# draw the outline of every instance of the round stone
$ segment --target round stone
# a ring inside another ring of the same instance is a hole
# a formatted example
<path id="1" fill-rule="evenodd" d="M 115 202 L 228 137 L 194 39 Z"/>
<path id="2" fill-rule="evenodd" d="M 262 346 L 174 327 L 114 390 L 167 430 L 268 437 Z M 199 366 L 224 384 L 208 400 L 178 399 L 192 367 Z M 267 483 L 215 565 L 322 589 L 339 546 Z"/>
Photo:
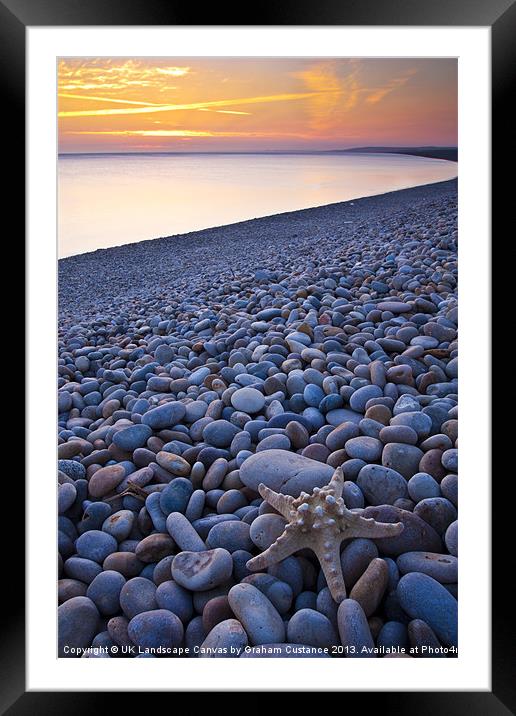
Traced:
<path id="1" fill-rule="evenodd" d="M 159 505 L 163 515 L 167 516 L 173 512 L 178 512 L 184 514 L 193 491 L 193 486 L 190 480 L 183 478 L 176 478 L 171 481 L 160 494 L 159 501 Z"/>
<path id="2" fill-rule="evenodd" d="M 102 564 L 106 557 L 117 550 L 117 540 L 112 536 L 99 530 L 91 530 L 82 534 L 77 540 L 75 545 L 77 553 L 80 557 Z"/>
<path id="3" fill-rule="evenodd" d="M 379 522 L 395 523 L 400 522 L 404 525 L 404 529 L 399 535 L 385 538 L 375 539 L 374 541 L 381 553 L 386 556 L 397 556 L 405 552 L 418 551 L 441 552 L 442 544 L 440 537 L 433 528 L 416 514 L 394 506 L 383 505 L 367 507 L 361 515 L 366 518 L 372 518 Z"/>
<path id="4" fill-rule="evenodd" d="M 170 611 L 163 609 L 157 609 L 149 611 L 142 612 L 133 617 L 129 623 L 128 628 L 128 634 L 131 640 L 139 649 L 148 650 L 167 649 L 172 649 L 180 646 L 182 642 L 184 633 L 183 626 L 178 616 Z"/>
<path id="5" fill-rule="evenodd" d="M 186 517 L 181 512 L 173 512 L 168 515 L 166 522 L 166 527 L 168 532 L 174 541 L 182 551 L 200 552 L 206 550 L 206 546 L 202 539 Z"/>
<path id="6" fill-rule="evenodd" d="M 242 583 L 232 587 L 228 594 L 229 603 L 235 615 L 246 631 L 251 645 L 266 644 L 285 641 L 285 628 L 282 618 L 268 598 L 259 590 L 251 584 Z"/>
<path id="7" fill-rule="evenodd" d="M 369 462 L 373 462 L 381 458 L 383 445 L 378 439 L 361 435 L 360 437 L 352 438 L 346 442 L 345 449 L 350 458 L 360 459 Z"/>
<path id="8" fill-rule="evenodd" d="M 253 543 L 250 536 L 250 527 L 247 523 L 240 521 L 228 521 L 214 525 L 210 531 L 206 540 L 206 544 L 209 549 L 222 548 L 231 553 L 238 550 L 249 550 L 253 548 Z"/>
<path id="9" fill-rule="evenodd" d="M 125 471 L 122 465 L 116 464 L 100 468 L 91 477 L 88 484 L 88 491 L 91 496 L 95 498 L 102 498 L 115 490 L 115 489 L 126 476 Z"/>
<path id="10" fill-rule="evenodd" d="M 402 609 L 413 619 L 420 619 L 427 623 L 444 645 L 449 646 L 457 646 L 458 640 L 457 633 L 458 629 L 457 600 L 450 594 L 446 588 L 433 578 L 425 574 L 417 572 L 413 572 L 401 577 L 396 590 Z"/>
<path id="11" fill-rule="evenodd" d="M 287 583 L 269 574 L 261 573 L 250 574 L 241 580 L 241 583 L 251 584 L 262 592 L 268 598 L 279 613 L 283 615 L 289 611 L 292 605 L 293 599 L 293 591 L 291 586 Z"/>
<path id="12" fill-rule="evenodd" d="M 389 571 L 386 563 L 383 559 L 375 558 L 369 564 L 365 571 L 355 584 L 349 595 L 350 599 L 355 600 L 362 608 L 366 617 L 370 617 L 378 607 L 387 587 L 389 576 Z"/>
<path id="13" fill-rule="evenodd" d="M 345 654 L 347 658 L 358 658 L 375 657 L 374 648 L 374 643 L 366 616 L 360 604 L 352 599 L 346 599 L 339 604 L 337 615 L 338 625 L 338 629 L 342 645 L 346 650 Z"/>
<path id="14" fill-rule="evenodd" d="M 382 465 L 396 471 L 408 480 L 419 471 L 419 463 L 424 453 L 416 446 L 399 443 L 388 443 L 383 448 L 383 452 L 381 453 Z"/>
<path id="15" fill-rule="evenodd" d="M 427 552 L 408 552 L 397 557 L 397 565 L 402 575 L 412 572 L 420 572 L 426 574 L 439 582 L 444 584 L 457 582 L 458 574 L 458 561 L 456 557 L 449 555 Z"/>
<path id="16" fill-rule="evenodd" d="M 263 551 L 267 549 L 285 530 L 286 521 L 281 515 L 270 513 L 258 516 L 251 524 L 250 533 L 250 537 L 252 541 L 257 547 Z"/>
<path id="17" fill-rule="evenodd" d="M 265 405 L 265 396 L 257 389 L 250 387 L 245 387 L 235 391 L 231 396 L 231 402 L 234 408 L 245 413 L 252 414 L 259 413 Z"/>
<path id="18" fill-rule="evenodd" d="M 156 592 L 156 585 L 151 581 L 143 577 L 136 577 L 127 581 L 123 586 L 120 593 L 120 605 L 126 616 L 130 619 L 140 613 L 156 609 L 157 605 L 155 596 Z"/>
<path id="19" fill-rule="evenodd" d="M 369 400 L 383 396 L 383 392 L 381 388 L 376 385 L 367 385 L 357 389 L 351 396 L 349 403 L 352 410 L 361 413 L 365 413 L 366 405 Z"/>
<path id="20" fill-rule="evenodd" d="M 297 610 L 288 622 L 287 633 L 287 640 L 291 643 L 303 643 L 311 646 L 330 649 L 334 646 L 338 644 L 338 636 L 332 624 L 328 618 L 314 609 L 308 608 Z"/>
<path id="21" fill-rule="evenodd" d="M 448 527 L 445 534 L 445 542 L 447 547 L 450 554 L 456 557 L 458 556 L 458 521 L 453 521 Z"/>
<path id="22" fill-rule="evenodd" d="M 112 616 L 116 614 L 120 611 L 120 593 L 122 588 L 126 582 L 125 578 L 117 572 L 111 570 L 107 570 L 102 572 L 94 578 L 88 588 L 87 595 L 95 604 L 101 615 L 106 616 Z"/>
<path id="23" fill-rule="evenodd" d="M 457 511 L 453 504 L 447 498 L 440 497 L 422 499 L 415 507 L 413 513 L 432 526 L 439 535 L 443 536 L 450 524 L 457 519 Z"/>
<path id="24" fill-rule="evenodd" d="M 393 504 L 398 498 L 404 498 L 408 496 L 407 483 L 404 477 L 394 470 L 378 465 L 369 464 L 363 467 L 360 471 L 357 480 L 357 484 L 368 502 L 372 505 Z"/>
<path id="25" fill-rule="evenodd" d="M 208 634 L 200 647 L 199 658 L 238 658 L 244 651 L 248 644 L 248 640 L 246 632 L 238 620 L 231 618 L 218 623 Z"/>
<path id="26" fill-rule="evenodd" d="M 181 422 L 185 415 L 186 409 L 182 403 L 176 402 L 168 402 L 164 404 L 149 410 L 143 415 L 141 420 L 142 424 L 149 426 L 153 430 L 161 430 L 166 428 L 170 428 Z"/>
<path id="27" fill-rule="evenodd" d="M 58 653 L 60 657 L 70 658 L 75 657 L 76 653 L 69 653 L 74 649 L 83 649 L 89 647 L 97 631 L 99 623 L 99 612 L 93 601 L 85 596 L 75 596 L 58 607 Z"/>
<path id="28" fill-rule="evenodd" d="M 239 432 L 239 428 L 228 421 L 221 419 L 209 423 L 204 427 L 203 434 L 203 439 L 210 445 L 220 448 L 229 447 L 235 435 Z"/>
<path id="29" fill-rule="evenodd" d="M 193 615 L 194 611 L 192 597 L 191 593 L 175 582 L 169 579 L 163 582 L 157 587 L 155 595 L 156 602 L 159 608 L 168 610 L 172 612 L 180 618 L 183 624 L 187 624 Z"/>
<path id="30" fill-rule="evenodd" d="M 251 456 L 240 466 L 240 478 L 243 484 L 257 492 L 260 482 L 278 492 L 296 497 L 303 491 L 311 492 L 315 486 L 321 487 L 327 484 L 333 475 L 334 469 L 327 465 L 291 452 L 280 450 L 267 450 Z"/>
<path id="31" fill-rule="evenodd" d="M 441 493 L 439 485 L 429 473 L 418 472 L 409 479 L 408 484 L 408 492 L 411 499 L 416 503 L 430 497 L 438 497 Z"/>
<path id="32" fill-rule="evenodd" d="M 113 439 L 114 444 L 122 450 L 129 452 L 133 452 L 135 449 L 143 447 L 152 434 L 152 430 L 148 425 L 138 424 L 118 431 L 114 434 Z"/>
<path id="33" fill-rule="evenodd" d="M 192 591 L 204 591 L 213 589 L 227 581 L 231 577 L 233 570 L 233 562 L 230 553 L 225 549 L 217 548 L 200 552 L 184 551 L 176 555 L 172 564 L 172 577 L 180 585 Z"/>

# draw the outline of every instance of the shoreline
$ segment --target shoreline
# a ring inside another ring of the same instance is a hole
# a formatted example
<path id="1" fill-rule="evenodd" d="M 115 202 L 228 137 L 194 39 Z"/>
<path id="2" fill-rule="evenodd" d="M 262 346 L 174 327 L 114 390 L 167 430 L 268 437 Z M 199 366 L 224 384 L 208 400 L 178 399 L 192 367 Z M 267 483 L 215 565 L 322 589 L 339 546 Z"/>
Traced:
<path id="1" fill-rule="evenodd" d="M 252 218 L 232 223 L 198 229 L 193 231 L 148 238 L 133 242 L 107 247 L 98 248 L 93 250 L 58 258 L 58 264 L 85 257 L 91 257 L 100 253 L 118 250 L 133 246 L 137 247 L 150 242 L 178 239 L 189 237 L 195 239 L 197 235 L 238 227 L 254 222 L 274 220 L 279 217 L 294 217 L 299 214 L 328 209 L 336 207 L 361 203 L 367 200 L 380 200 L 385 197 L 442 185 L 457 184 L 458 178 L 428 183 L 382 193 L 363 196 L 343 201 L 320 205 Z"/>

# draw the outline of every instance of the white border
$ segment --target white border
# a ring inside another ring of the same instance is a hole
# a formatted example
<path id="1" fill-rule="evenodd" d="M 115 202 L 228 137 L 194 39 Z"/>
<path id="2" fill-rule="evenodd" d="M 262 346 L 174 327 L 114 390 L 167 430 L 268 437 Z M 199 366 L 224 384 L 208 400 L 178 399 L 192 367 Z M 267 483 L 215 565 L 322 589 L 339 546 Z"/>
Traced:
<path id="1" fill-rule="evenodd" d="M 490 206 L 490 28 L 282 27 L 241 28 L 203 27 L 112 28 L 108 27 L 50 28 L 28 28 L 28 366 L 28 494 L 27 690 L 289 690 L 490 690 L 490 535 L 489 400 L 487 375 L 489 370 Z M 61 56 L 264 56 L 459 57 L 459 191 L 460 337 L 462 358 L 460 377 L 461 505 L 459 603 L 460 656 L 456 659 L 368 660 L 248 660 L 140 660 L 56 659 L 56 590 L 55 533 L 53 529 L 55 470 L 55 411 L 56 319 L 56 57 Z"/>

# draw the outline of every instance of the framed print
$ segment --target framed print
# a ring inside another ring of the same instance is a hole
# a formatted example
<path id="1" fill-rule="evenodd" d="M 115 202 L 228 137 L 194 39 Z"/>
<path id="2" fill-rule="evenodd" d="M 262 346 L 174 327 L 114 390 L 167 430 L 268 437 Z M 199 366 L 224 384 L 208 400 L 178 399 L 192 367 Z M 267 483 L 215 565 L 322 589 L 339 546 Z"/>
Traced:
<path id="1" fill-rule="evenodd" d="M 10 190 L 20 203 L 26 181 L 27 306 L 26 567 L 18 536 L 11 583 L 22 585 L 6 634 L 3 709 L 12 714 L 98 709 L 95 691 L 356 691 L 406 714 L 428 703 L 449 713 L 509 713 L 515 707 L 509 669 L 506 590 L 491 592 L 491 570 L 504 572 L 506 519 L 492 519 L 491 510 L 509 499 L 491 480 L 490 295 L 491 221 L 510 206 L 507 186 L 498 175 L 511 129 L 504 103 L 510 89 L 514 3 L 392 3 L 264 9 L 252 22 L 209 12 L 193 25 L 189 12 L 158 2 L 77 6 L 5 0 L 0 4 Z M 20 146 L 27 147 L 24 174 Z"/>

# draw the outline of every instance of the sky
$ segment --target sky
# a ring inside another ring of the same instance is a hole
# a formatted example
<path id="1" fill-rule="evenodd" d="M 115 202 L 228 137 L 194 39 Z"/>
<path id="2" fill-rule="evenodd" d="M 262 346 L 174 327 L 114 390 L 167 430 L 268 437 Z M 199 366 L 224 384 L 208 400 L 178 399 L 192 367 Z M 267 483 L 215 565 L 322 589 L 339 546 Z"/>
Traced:
<path id="1" fill-rule="evenodd" d="M 251 58 L 81 58 L 60 59 L 58 65 L 58 120 L 60 153 L 180 151 L 229 151 L 328 150 L 364 146 L 457 146 L 457 63 L 455 59 Z"/>

